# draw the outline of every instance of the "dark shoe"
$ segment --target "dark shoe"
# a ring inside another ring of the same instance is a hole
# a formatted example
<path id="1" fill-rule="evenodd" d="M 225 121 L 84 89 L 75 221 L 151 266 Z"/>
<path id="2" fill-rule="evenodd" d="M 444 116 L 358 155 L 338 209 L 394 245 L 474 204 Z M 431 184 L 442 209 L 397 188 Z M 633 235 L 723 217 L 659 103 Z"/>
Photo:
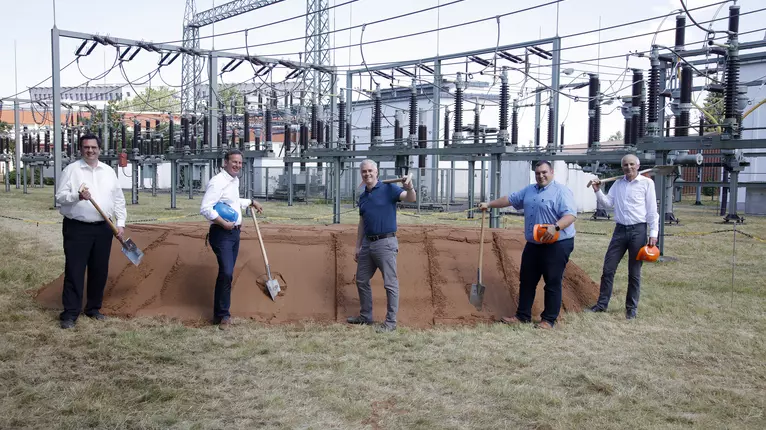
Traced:
<path id="1" fill-rule="evenodd" d="M 93 319 L 100 321 L 103 321 L 107 319 L 107 317 L 99 312 L 97 312 L 95 313 L 90 315 L 86 315 L 90 318 Z"/>
<path id="2" fill-rule="evenodd" d="M 351 324 L 366 325 L 371 325 L 373 321 L 370 321 L 360 315 L 359 316 L 349 317 L 347 319 L 347 323 Z"/>
<path id="3" fill-rule="evenodd" d="M 637 313 L 635 309 L 631 310 L 626 311 L 626 319 L 629 320 L 635 319 L 637 315 Z"/>
<path id="4" fill-rule="evenodd" d="M 515 316 L 510 316 L 512 317 L 501 317 L 500 322 L 506 324 L 510 325 L 514 325 L 524 323 L 529 323 L 529 321 L 525 321 L 521 320 Z"/>
<path id="5" fill-rule="evenodd" d="M 595 305 L 591 307 L 586 309 L 586 312 L 597 313 L 599 313 L 606 312 L 606 308 L 604 308 L 599 305 Z"/>
<path id="6" fill-rule="evenodd" d="M 68 320 L 61 320 L 60 323 L 60 328 L 65 329 L 71 329 L 75 327 L 75 321 L 66 319 Z"/>
<path id="7" fill-rule="evenodd" d="M 231 321 L 230 317 L 223 317 L 218 324 L 220 330 L 227 330 L 231 325 Z"/>
<path id="8" fill-rule="evenodd" d="M 393 332 L 396 330 L 396 326 L 397 325 L 384 323 L 376 327 L 375 331 L 378 333 L 388 333 Z"/>
<path id="9" fill-rule="evenodd" d="M 554 328 L 554 324 L 547 321 L 543 320 L 535 326 L 536 328 L 549 330 Z"/>

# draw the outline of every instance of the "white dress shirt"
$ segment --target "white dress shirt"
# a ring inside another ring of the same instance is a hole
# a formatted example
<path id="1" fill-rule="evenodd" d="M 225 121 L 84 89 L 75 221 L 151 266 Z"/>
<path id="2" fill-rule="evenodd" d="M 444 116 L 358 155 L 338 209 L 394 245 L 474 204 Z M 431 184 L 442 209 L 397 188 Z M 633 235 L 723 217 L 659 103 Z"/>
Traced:
<path id="1" fill-rule="evenodd" d="M 84 184 L 90 192 L 93 200 L 97 203 L 107 216 L 114 220 L 115 224 L 119 227 L 124 227 L 127 215 L 125 201 L 123 192 L 119 185 L 115 170 L 100 161 L 95 168 L 91 167 L 82 159 L 66 166 L 63 170 L 61 180 L 55 196 L 57 202 L 61 205 L 59 213 L 68 218 L 88 223 L 105 221 L 90 201 L 79 199 L 79 188 Z"/>
<path id="2" fill-rule="evenodd" d="M 219 202 L 223 202 L 234 208 L 238 215 L 235 225 L 241 225 L 242 221 L 241 209 L 245 208 L 250 205 L 251 201 L 247 199 L 243 199 L 239 198 L 239 178 L 230 176 L 225 170 L 221 170 L 221 172 L 216 175 L 208 182 L 205 193 L 202 200 L 200 213 L 212 223 L 219 215 L 212 207 Z M 238 206 L 240 210 L 237 210 Z"/>
<path id="3" fill-rule="evenodd" d="M 600 188 L 596 194 L 597 200 L 604 205 L 614 209 L 615 221 L 620 224 L 629 225 L 644 223 L 648 224 L 650 237 L 657 238 L 659 229 L 659 219 L 654 180 L 639 174 L 632 182 L 623 177 L 615 181 L 606 196 Z"/>

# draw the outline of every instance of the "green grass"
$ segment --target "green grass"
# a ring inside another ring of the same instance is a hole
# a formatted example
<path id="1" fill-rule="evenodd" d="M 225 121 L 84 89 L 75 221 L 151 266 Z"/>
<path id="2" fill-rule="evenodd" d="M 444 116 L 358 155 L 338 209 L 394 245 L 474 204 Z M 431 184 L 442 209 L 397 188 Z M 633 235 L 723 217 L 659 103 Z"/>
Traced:
<path id="1" fill-rule="evenodd" d="M 623 261 L 617 275 L 612 306 L 607 314 L 566 314 L 558 330 L 550 332 L 494 325 L 416 330 L 404 328 L 391 335 L 380 335 L 368 328 L 316 325 L 269 326 L 243 320 L 227 333 L 211 327 L 193 328 L 162 319 L 111 319 L 102 324 L 82 318 L 74 331 L 59 330 L 56 313 L 38 308 L 30 293 L 59 275 L 64 270 L 59 215 L 51 209 L 52 188 L 0 194 L 0 304 L 0 428 L 179 428 L 440 429 L 537 428 L 544 429 L 599 428 L 766 428 L 766 241 L 766 219 L 751 217 L 738 230 L 758 237 L 736 237 L 736 270 L 732 292 L 732 226 L 720 224 L 714 203 L 697 208 L 686 201 L 676 207 L 682 225 L 667 228 L 666 254 L 679 260 L 645 266 L 638 320 L 627 322 L 623 314 L 627 270 Z M 589 221 L 589 214 L 582 214 L 576 225 L 579 232 L 572 260 L 597 280 L 613 223 Z M 128 205 L 129 221 L 197 214 L 199 200 L 179 196 L 177 212 L 166 210 L 170 196 L 141 194 L 139 206 Z M 331 223 L 332 206 L 267 202 L 265 208 L 272 223 Z M 410 212 L 399 215 L 400 223 L 478 225 L 478 221 L 452 220 L 460 214 L 418 215 Z M 504 217 L 505 227 L 520 227 L 521 217 Z M 356 223 L 357 215 L 351 211 L 342 216 L 343 223 Z M 5 216 L 44 222 L 24 222 Z M 200 221 L 192 216 L 179 220 Z"/>

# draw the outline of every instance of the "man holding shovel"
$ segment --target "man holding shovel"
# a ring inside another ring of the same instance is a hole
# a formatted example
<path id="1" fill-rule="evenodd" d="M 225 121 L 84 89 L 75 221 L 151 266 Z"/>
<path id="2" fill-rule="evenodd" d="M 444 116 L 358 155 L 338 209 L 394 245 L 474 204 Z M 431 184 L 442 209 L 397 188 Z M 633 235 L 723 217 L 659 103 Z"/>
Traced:
<path id="1" fill-rule="evenodd" d="M 398 309 L 398 296 L 399 290 L 396 259 L 398 252 L 396 210 L 398 201 L 415 202 L 417 197 L 409 176 L 397 181 L 402 183 L 402 188 L 395 184 L 378 181 L 378 169 L 375 161 L 363 160 L 360 166 L 362 180 L 365 187 L 359 198 L 359 206 L 360 216 L 354 258 L 357 263 L 356 281 L 360 302 L 360 315 L 347 318 L 349 324 L 373 324 L 373 307 L 370 280 L 378 268 L 382 272 L 387 298 L 387 313 L 385 321 L 377 330 L 381 332 L 390 332 L 396 330 L 396 320 Z"/>
<path id="2" fill-rule="evenodd" d="M 113 233 L 109 224 L 90 201 L 92 199 L 98 202 L 105 215 L 116 220 L 118 238 L 122 238 L 127 215 L 124 196 L 115 172 L 111 167 L 99 161 L 101 141 L 96 135 L 86 134 L 79 138 L 81 159 L 68 165 L 63 171 L 56 193 L 56 201 L 60 206 L 60 213 L 64 216 L 62 229 L 65 258 L 65 269 L 62 299 L 64 309 L 60 316 L 60 326 L 64 329 L 73 328 L 82 309 L 85 272 L 87 267 L 87 300 L 84 313 L 95 320 L 104 320 L 105 316 L 100 313 L 107 277 Z"/>
<path id="3" fill-rule="evenodd" d="M 210 221 L 209 236 L 209 243 L 217 258 L 219 269 L 215 286 L 213 323 L 219 325 L 220 330 L 225 330 L 231 323 L 230 312 L 232 280 L 240 243 L 240 231 L 242 220 L 241 209 L 251 205 L 258 213 L 262 213 L 263 208 L 257 201 L 239 198 L 239 176 L 243 163 L 242 152 L 236 149 L 231 149 L 225 154 L 223 169 L 208 182 L 204 196 L 201 203 L 201 214 Z M 234 214 L 233 221 L 222 218 L 228 214 L 221 214 L 213 207 L 220 202 L 232 209 L 227 211 Z"/>
<path id="4" fill-rule="evenodd" d="M 626 300 L 626 319 L 635 319 L 639 298 L 642 261 L 636 259 L 640 249 L 646 244 L 648 231 L 648 242 L 650 246 L 656 245 L 659 231 L 659 218 L 654 180 L 639 174 L 640 161 L 635 155 L 629 154 L 623 157 L 621 161 L 624 176 L 614 182 L 607 196 L 600 188 L 601 181 L 595 179 L 591 184 L 598 201 L 607 207 L 614 208 L 614 217 L 616 224 L 604 261 L 598 301 L 589 311 L 596 312 L 606 312 L 612 292 L 614 276 L 619 263 L 627 250 L 629 253 L 628 266 L 629 282 Z"/>
<path id="5" fill-rule="evenodd" d="M 518 306 L 515 316 L 501 318 L 501 322 L 508 324 L 529 323 L 532 317 L 531 313 L 538 283 L 542 275 L 545 282 L 544 290 L 545 294 L 544 307 L 538 328 L 549 329 L 554 327 L 560 311 L 562 299 L 562 284 L 564 272 L 574 245 L 575 228 L 574 224 L 577 214 L 573 193 L 566 186 L 553 181 L 554 175 L 552 165 L 547 161 L 538 161 L 535 166 L 536 184 L 529 185 L 516 193 L 479 205 L 482 210 L 512 206 L 517 209 L 524 209 L 526 246 L 523 250 L 520 271 L 520 286 Z M 540 237 L 535 237 L 535 225 L 540 226 L 546 232 Z"/>

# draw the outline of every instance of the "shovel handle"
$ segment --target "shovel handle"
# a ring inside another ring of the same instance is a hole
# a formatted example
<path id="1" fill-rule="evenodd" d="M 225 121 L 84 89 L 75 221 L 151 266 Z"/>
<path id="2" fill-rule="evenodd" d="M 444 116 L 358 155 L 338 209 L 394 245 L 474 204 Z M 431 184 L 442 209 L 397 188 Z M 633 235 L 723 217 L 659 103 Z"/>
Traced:
<path id="1" fill-rule="evenodd" d="M 387 179 L 380 182 L 387 184 L 403 182 L 412 177 L 412 173 L 409 173 L 403 177 L 399 178 L 391 179 Z"/>
<path id="2" fill-rule="evenodd" d="M 480 237 L 480 248 L 479 252 L 478 273 L 478 284 L 482 284 L 482 277 L 483 255 L 484 233 L 484 225 L 486 210 L 482 210 L 481 222 Z"/>
<path id="3" fill-rule="evenodd" d="M 254 212 L 251 209 L 251 216 L 254 222 L 258 237 L 260 246 L 264 260 L 265 265 L 268 272 L 269 271 L 270 272 L 269 264 L 267 256 L 261 235 L 261 234 L 257 220 Z"/>
<path id="4" fill-rule="evenodd" d="M 119 232 L 117 228 L 113 223 L 96 202 L 96 201 L 91 198 L 88 199 L 95 208 L 104 219 L 108 223 L 112 230 L 115 237 L 120 241 L 123 246 L 125 246 L 125 242 L 119 236 Z M 78 191 L 81 192 L 87 188 L 83 183 Z"/>
<path id="5" fill-rule="evenodd" d="M 617 176 L 601 179 L 599 181 L 600 184 L 611 182 L 619 179 L 625 176 L 626 175 L 620 175 L 618 176 Z M 645 169 L 638 172 L 639 175 L 651 172 L 656 168 L 648 168 L 650 169 Z M 586 188 L 590 188 L 594 181 L 592 180 L 587 183 Z"/>

